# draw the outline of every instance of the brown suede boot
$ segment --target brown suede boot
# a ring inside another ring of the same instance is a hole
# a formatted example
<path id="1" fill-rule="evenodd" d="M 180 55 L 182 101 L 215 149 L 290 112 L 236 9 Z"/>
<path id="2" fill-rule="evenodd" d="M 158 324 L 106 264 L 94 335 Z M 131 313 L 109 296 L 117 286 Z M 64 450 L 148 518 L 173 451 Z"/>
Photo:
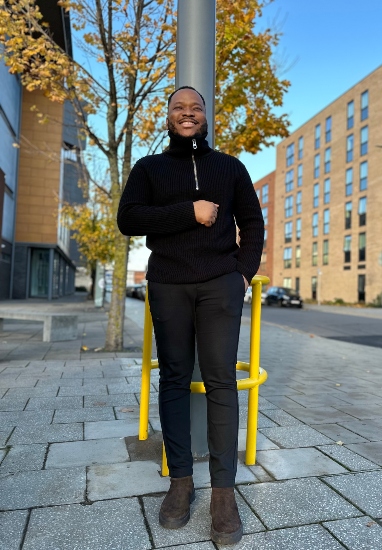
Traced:
<path id="1" fill-rule="evenodd" d="M 210 511 L 212 517 L 211 534 L 211 539 L 216 543 L 226 545 L 232 545 L 240 541 L 242 537 L 243 531 L 242 523 L 239 515 L 234 493 L 234 487 L 226 488 L 212 488 Z"/>
<path id="2" fill-rule="evenodd" d="M 159 514 L 159 521 L 162 526 L 169 529 L 177 529 L 186 525 L 190 518 L 190 503 L 195 500 L 195 493 L 192 475 L 187 477 L 177 478 L 171 478 L 171 483 L 170 488 L 161 506 Z"/>

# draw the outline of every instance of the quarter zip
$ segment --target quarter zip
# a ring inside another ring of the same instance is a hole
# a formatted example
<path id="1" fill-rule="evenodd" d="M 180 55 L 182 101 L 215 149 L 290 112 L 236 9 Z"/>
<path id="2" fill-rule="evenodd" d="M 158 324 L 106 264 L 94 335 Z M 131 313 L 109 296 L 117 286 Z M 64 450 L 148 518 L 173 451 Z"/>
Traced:
<path id="1" fill-rule="evenodd" d="M 198 149 L 197 148 L 197 146 L 196 139 L 192 139 L 192 145 L 194 150 Z"/>
<path id="2" fill-rule="evenodd" d="M 197 170 L 196 165 L 195 159 L 194 155 L 192 155 L 192 159 L 194 171 L 194 175 L 196 187 L 196 190 L 199 190 L 199 186 Z M 194 139 L 193 141 L 195 141 Z"/>

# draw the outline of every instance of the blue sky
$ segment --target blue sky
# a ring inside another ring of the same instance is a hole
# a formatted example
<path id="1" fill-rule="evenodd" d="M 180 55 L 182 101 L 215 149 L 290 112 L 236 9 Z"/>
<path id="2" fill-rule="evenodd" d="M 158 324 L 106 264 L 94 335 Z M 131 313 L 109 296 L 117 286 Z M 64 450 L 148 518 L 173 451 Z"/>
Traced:
<path id="1" fill-rule="evenodd" d="M 285 97 L 283 112 L 288 114 L 291 124 L 290 130 L 293 131 L 372 71 L 382 64 L 382 46 L 381 35 L 382 13 L 382 0 L 276 0 L 263 11 L 263 24 L 273 26 L 274 20 L 283 33 L 275 58 L 288 61 L 283 63 L 287 70 L 281 76 L 291 81 L 291 86 Z M 240 158 L 245 164 L 254 182 L 275 169 L 275 147 L 265 149 L 257 155 L 243 154 Z"/>
<path id="2" fill-rule="evenodd" d="M 293 83 L 285 97 L 283 112 L 288 113 L 291 124 L 290 130 L 293 131 L 375 69 L 382 64 L 382 47 L 381 34 L 382 12 L 382 0 L 276 0 L 265 9 L 260 27 L 268 26 L 281 28 L 283 35 L 275 56 L 287 70 L 281 75 Z M 244 154 L 240 157 L 245 164 L 254 182 L 275 169 L 276 149 L 272 147 L 260 152 L 256 155 Z M 129 269 L 145 269 L 149 252 L 144 247 L 131 253 Z"/>

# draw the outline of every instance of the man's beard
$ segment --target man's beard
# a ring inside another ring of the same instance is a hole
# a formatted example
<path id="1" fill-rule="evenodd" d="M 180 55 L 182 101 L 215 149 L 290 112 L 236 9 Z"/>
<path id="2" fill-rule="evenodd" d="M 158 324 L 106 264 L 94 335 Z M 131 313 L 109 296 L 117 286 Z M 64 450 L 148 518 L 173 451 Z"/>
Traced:
<path id="1" fill-rule="evenodd" d="M 200 125 L 196 133 L 192 135 L 188 136 L 184 136 L 179 133 L 176 128 L 175 124 L 171 123 L 173 122 L 168 121 L 168 131 L 175 136 L 180 139 L 188 140 L 198 138 L 204 137 L 207 135 L 208 131 L 208 127 L 207 120 L 204 124 Z"/>

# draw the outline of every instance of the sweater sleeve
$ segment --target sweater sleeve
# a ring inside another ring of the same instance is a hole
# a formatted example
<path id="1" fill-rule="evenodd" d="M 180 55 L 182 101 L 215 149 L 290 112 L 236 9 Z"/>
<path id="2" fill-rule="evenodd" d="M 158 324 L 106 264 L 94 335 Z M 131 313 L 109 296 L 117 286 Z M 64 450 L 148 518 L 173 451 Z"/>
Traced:
<path id="1" fill-rule="evenodd" d="M 236 181 L 234 207 L 234 214 L 239 230 L 239 235 L 240 239 L 237 269 L 247 280 L 250 283 L 253 277 L 257 272 L 260 264 L 264 239 L 264 223 L 261 208 L 255 191 L 249 175 L 244 165 L 240 163 L 241 165 L 241 174 Z"/>
<path id="2" fill-rule="evenodd" d="M 193 202 L 188 201 L 166 206 L 155 206 L 151 204 L 152 200 L 151 186 L 149 178 L 143 165 L 138 161 L 131 171 L 120 201 L 117 217 L 118 226 L 122 234 L 126 235 L 139 236 L 150 234 L 164 234 L 180 232 L 195 227 L 197 223 L 195 216 Z"/>

